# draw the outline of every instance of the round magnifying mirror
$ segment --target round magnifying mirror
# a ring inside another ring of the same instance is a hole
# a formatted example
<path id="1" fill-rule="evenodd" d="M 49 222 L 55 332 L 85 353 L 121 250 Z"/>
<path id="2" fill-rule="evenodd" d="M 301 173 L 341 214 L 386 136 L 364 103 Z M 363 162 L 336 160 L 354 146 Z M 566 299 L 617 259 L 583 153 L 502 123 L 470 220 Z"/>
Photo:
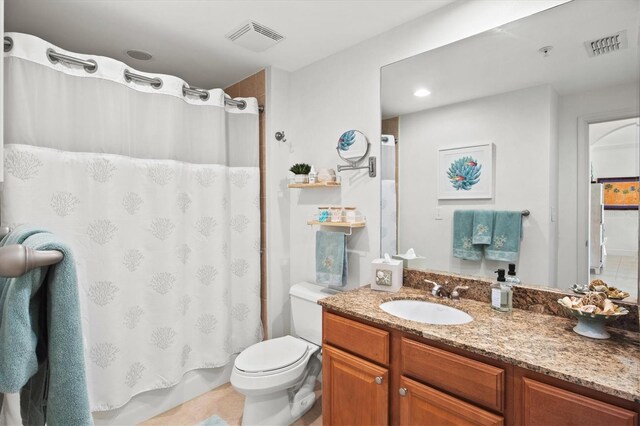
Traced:
<path id="1" fill-rule="evenodd" d="M 363 160 L 367 156 L 369 149 L 369 143 L 366 137 L 362 132 L 355 130 L 350 130 L 343 133 L 338 140 L 337 150 L 339 157 L 352 164 L 356 164 Z"/>

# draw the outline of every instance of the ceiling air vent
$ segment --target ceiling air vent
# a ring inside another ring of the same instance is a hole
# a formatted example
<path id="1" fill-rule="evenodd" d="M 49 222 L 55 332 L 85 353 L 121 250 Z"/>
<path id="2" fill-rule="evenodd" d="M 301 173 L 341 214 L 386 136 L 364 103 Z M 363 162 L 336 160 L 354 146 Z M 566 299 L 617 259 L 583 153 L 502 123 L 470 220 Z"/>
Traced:
<path id="1" fill-rule="evenodd" d="M 270 28 L 254 21 L 248 21 L 242 25 L 242 26 L 226 35 L 228 39 L 239 45 L 255 52 L 262 52 L 275 45 L 285 38 L 283 36 Z"/>
<path id="2" fill-rule="evenodd" d="M 598 39 L 584 42 L 589 57 L 594 57 L 624 49 L 628 47 L 626 29 L 615 34 L 604 37 Z"/>

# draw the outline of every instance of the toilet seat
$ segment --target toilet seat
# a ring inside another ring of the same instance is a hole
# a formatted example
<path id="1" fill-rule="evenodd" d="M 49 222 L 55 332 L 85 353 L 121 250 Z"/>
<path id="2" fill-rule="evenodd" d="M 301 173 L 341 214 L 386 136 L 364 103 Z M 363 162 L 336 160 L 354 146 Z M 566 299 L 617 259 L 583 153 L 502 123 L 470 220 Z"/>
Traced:
<path id="1" fill-rule="evenodd" d="M 306 341 L 290 336 L 286 336 L 257 343 L 244 350 L 235 360 L 235 368 L 246 373 L 263 374 L 271 374 L 284 369 L 295 364 L 307 355 L 307 352 L 311 349 L 309 345 Z"/>
<path id="2" fill-rule="evenodd" d="M 230 380 L 235 389 L 246 396 L 254 396 L 268 394 L 294 386 L 304 379 L 309 359 L 316 354 L 320 347 L 302 339 L 291 336 L 286 336 L 279 338 L 257 343 L 246 349 L 236 358 Z M 265 349 L 274 349 L 274 353 L 270 354 L 265 353 Z M 277 360 L 275 351 L 284 357 Z M 245 371 L 245 369 L 254 371 Z"/>

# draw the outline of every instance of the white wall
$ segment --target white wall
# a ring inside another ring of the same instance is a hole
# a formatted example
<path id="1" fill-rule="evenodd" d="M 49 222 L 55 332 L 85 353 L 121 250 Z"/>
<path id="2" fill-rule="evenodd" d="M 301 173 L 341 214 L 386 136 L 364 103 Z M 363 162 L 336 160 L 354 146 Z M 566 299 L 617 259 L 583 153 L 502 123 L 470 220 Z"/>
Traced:
<path id="1" fill-rule="evenodd" d="M 459 1 L 290 74 L 288 121 L 284 129 L 291 147 L 287 165 L 299 161 L 311 162 L 317 167 L 335 167 L 339 162 L 335 149 L 339 135 L 347 129 L 359 129 L 373 142 L 377 142 L 380 132 L 380 68 L 385 65 L 456 41 L 566 2 L 565 0 L 508 1 L 496 0 L 476 0 L 472 1 Z M 290 190 L 290 247 L 291 265 L 289 281 L 269 281 L 269 293 L 285 294 L 291 284 L 304 280 L 314 281 L 314 231 L 305 222 L 319 204 L 356 205 L 368 218 L 367 228 L 355 231 L 349 241 L 349 288 L 367 284 L 370 262 L 379 255 L 379 178 L 371 179 L 363 172 L 342 172 L 343 186 L 339 189 L 329 189 L 324 191 Z M 280 182 L 288 176 L 287 167 L 270 170 L 273 181 Z M 278 307 L 269 302 L 271 318 L 287 315 L 275 311 Z M 379 155 L 379 144 L 375 143 L 371 155 Z M 267 144 L 273 144 L 273 131 L 267 135 Z"/>
<path id="2" fill-rule="evenodd" d="M 476 262 L 452 257 L 452 220 L 454 209 L 530 210 L 531 215 L 523 219 L 523 236 L 517 274 L 525 283 L 548 284 L 551 265 L 549 249 L 551 237 L 550 213 L 551 199 L 550 192 L 551 153 L 555 151 L 555 138 L 551 138 L 552 128 L 552 108 L 557 96 L 549 85 L 530 88 L 400 116 L 399 173 L 400 182 L 399 229 L 400 252 L 413 247 L 426 258 L 425 267 L 433 269 L 494 278 L 496 268 L 506 268 L 505 262 L 488 261 Z M 494 168 L 494 197 L 489 200 L 437 200 L 436 172 L 438 165 L 438 147 L 490 141 L 495 145 Z M 435 208 L 440 210 L 441 220 L 435 219 Z"/>
<path id="3" fill-rule="evenodd" d="M 558 287 L 567 287 L 579 281 L 578 275 L 579 255 L 584 267 L 582 273 L 586 276 L 588 272 L 587 262 L 588 256 L 584 242 L 583 237 L 578 238 L 578 224 L 576 220 L 578 213 L 578 121 L 580 117 L 592 117 L 596 115 L 618 111 L 622 114 L 632 110 L 638 110 L 638 85 L 622 85 L 600 90 L 564 96 L 559 99 L 559 123 L 558 136 L 559 158 L 559 169 L 558 184 L 559 198 L 558 261 Z M 582 145 L 589 142 L 581 141 Z"/>
<path id="4" fill-rule="evenodd" d="M 288 169 L 291 144 L 287 136 L 287 142 L 277 141 L 274 136 L 275 132 L 287 129 L 289 113 L 289 73 L 271 66 L 266 72 L 266 127 L 265 131 L 266 155 L 267 206 L 266 210 L 267 232 L 267 309 L 268 337 L 276 337 L 288 334 L 290 327 L 290 309 L 288 292 L 290 280 L 290 192 L 287 186 L 287 181 L 282 172 Z"/>

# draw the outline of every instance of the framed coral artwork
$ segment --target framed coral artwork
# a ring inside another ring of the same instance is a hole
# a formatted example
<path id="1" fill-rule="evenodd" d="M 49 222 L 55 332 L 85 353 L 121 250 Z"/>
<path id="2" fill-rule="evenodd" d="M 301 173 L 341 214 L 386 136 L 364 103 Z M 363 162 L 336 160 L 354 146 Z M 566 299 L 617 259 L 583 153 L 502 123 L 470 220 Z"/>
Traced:
<path id="1" fill-rule="evenodd" d="M 639 177 L 616 177 L 614 178 L 600 178 L 596 181 L 603 184 L 604 210 L 638 210 L 638 206 L 640 201 L 640 181 Z"/>
<path id="2" fill-rule="evenodd" d="M 438 150 L 437 186 L 438 190 L 438 199 L 491 199 L 493 195 L 493 155 L 494 147 L 493 143 L 485 143 L 450 147 L 443 147 Z"/>

